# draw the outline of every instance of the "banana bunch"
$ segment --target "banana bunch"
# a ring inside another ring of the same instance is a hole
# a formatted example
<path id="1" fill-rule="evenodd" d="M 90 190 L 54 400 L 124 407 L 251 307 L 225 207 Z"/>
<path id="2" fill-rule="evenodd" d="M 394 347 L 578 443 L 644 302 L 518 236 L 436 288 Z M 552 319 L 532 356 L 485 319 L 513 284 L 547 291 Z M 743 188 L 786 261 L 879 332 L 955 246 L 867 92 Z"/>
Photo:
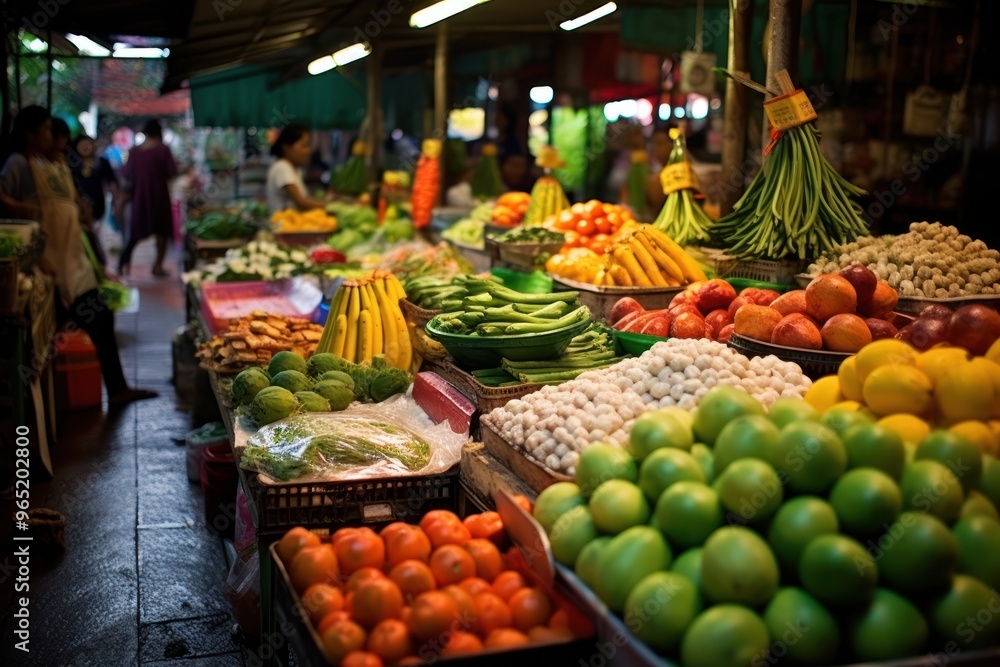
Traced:
<path id="1" fill-rule="evenodd" d="M 668 287 L 683 285 L 707 279 L 697 262 L 669 237 L 649 224 L 639 224 L 624 230 L 618 243 L 605 256 L 605 267 L 596 275 L 595 284 L 607 286 Z"/>
<path id="2" fill-rule="evenodd" d="M 396 277 L 387 271 L 375 271 L 371 277 L 345 281 L 338 290 L 331 305 L 330 313 L 316 352 L 331 352 L 350 362 L 359 363 L 369 363 L 376 355 L 383 355 L 391 366 L 409 371 L 412 359 L 412 350 L 409 332 L 402 312 L 399 306 L 399 300 L 405 298 L 404 290 Z"/>
<path id="3" fill-rule="evenodd" d="M 337 219 L 322 209 L 314 209 L 303 212 L 293 209 L 287 209 L 274 212 L 270 221 L 278 227 L 274 231 L 281 233 L 327 232 L 337 231 Z"/>

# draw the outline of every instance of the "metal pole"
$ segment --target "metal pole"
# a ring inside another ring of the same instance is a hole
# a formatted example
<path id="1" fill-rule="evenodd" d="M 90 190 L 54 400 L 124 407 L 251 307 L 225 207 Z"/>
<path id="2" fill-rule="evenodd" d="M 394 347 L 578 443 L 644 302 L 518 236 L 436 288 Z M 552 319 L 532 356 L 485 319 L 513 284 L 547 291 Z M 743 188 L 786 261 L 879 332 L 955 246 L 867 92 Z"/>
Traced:
<path id="1" fill-rule="evenodd" d="M 380 188 L 381 154 L 384 137 L 382 110 L 382 47 L 373 44 L 371 53 L 368 58 L 367 79 L 367 104 L 369 119 L 369 135 L 367 139 L 369 146 L 369 186 L 372 196 L 373 206 L 378 206 L 377 196 Z"/>
<path id="2" fill-rule="evenodd" d="M 447 82 L 448 46 L 447 21 L 440 21 L 438 27 L 434 65 L 434 123 L 433 138 L 439 139 L 443 142 L 447 137 Z M 439 159 L 442 179 L 447 172 L 447 152 L 442 150 Z M 446 184 L 443 180 L 439 190 L 438 205 L 443 201 Z"/>
<path id="3" fill-rule="evenodd" d="M 798 46 L 800 30 L 802 0 L 770 0 L 769 18 L 770 22 L 770 37 L 767 50 L 767 69 L 766 86 L 769 90 L 780 91 L 780 86 L 774 76 L 781 70 L 786 70 L 794 83 L 798 80 Z M 762 145 L 766 147 L 770 142 L 770 132 L 764 123 Z"/>
<path id="4" fill-rule="evenodd" d="M 52 40 L 51 42 L 52 33 L 50 29 L 47 33 L 47 71 L 48 75 L 47 80 L 47 102 L 46 106 L 51 114 L 52 107 L 53 67 Z"/>
<path id="5" fill-rule="evenodd" d="M 747 92 L 744 86 L 727 77 L 726 84 L 722 158 L 722 191 L 721 214 L 728 214 L 744 191 L 743 162 L 746 158 L 747 128 Z M 730 45 L 727 66 L 730 71 L 749 77 L 750 64 L 749 48 L 753 18 L 753 2 L 748 0 L 729 0 L 729 41 Z"/>

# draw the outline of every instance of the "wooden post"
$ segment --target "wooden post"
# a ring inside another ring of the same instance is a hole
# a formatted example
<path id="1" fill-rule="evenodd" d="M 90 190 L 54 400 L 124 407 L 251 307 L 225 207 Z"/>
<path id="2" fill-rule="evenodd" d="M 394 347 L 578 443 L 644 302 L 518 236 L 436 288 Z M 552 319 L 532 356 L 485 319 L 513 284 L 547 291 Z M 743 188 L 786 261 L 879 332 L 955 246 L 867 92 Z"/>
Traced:
<path id="1" fill-rule="evenodd" d="M 382 57 L 383 51 L 380 46 L 372 44 L 372 51 L 368 57 L 367 70 L 367 98 L 366 103 L 369 120 L 368 127 L 368 136 L 364 138 L 368 143 L 369 149 L 369 188 L 372 199 L 372 205 L 377 208 L 381 182 L 380 175 L 381 167 L 382 145 L 384 138 L 384 124 L 382 110 Z"/>
<path id="2" fill-rule="evenodd" d="M 769 90 L 776 91 L 781 88 L 775 76 L 779 71 L 786 70 L 793 81 L 798 79 L 798 46 L 800 30 L 802 0 L 770 0 L 769 18 L 770 22 L 770 37 L 767 50 L 767 74 L 765 85 Z M 762 134 L 762 146 L 767 146 L 770 142 L 770 132 L 765 121 Z"/>
<path id="3" fill-rule="evenodd" d="M 434 126 L 432 137 L 444 142 L 447 138 L 447 80 L 448 58 L 448 44 L 447 21 L 438 22 L 434 67 Z M 444 200 L 444 193 L 446 186 L 444 176 L 447 172 L 446 158 L 447 152 L 442 150 L 439 158 L 442 181 L 439 191 L 438 205 Z"/>
<path id="4" fill-rule="evenodd" d="M 743 163 L 746 158 L 747 128 L 748 109 L 746 88 L 727 76 L 726 85 L 722 161 L 722 192 L 721 211 L 723 215 L 729 213 L 744 191 Z M 729 51 L 727 67 L 729 71 L 750 77 L 749 47 L 753 18 L 753 2 L 748 0 L 729 0 Z"/>

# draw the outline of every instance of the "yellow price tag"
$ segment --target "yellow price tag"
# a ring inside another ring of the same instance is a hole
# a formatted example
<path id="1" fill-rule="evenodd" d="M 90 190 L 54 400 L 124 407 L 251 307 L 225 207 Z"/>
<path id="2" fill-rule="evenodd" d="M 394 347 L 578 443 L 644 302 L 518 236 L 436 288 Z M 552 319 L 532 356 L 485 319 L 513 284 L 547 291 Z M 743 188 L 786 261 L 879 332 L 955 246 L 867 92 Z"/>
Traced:
<path id="1" fill-rule="evenodd" d="M 812 121 L 818 118 L 816 113 L 805 92 L 801 89 L 765 102 L 764 109 L 772 126 L 779 130 L 787 130 Z"/>
<path id="2" fill-rule="evenodd" d="M 669 195 L 677 191 L 687 189 L 698 190 L 696 178 L 689 162 L 685 161 L 665 166 L 660 174 L 660 179 L 664 194 Z"/>

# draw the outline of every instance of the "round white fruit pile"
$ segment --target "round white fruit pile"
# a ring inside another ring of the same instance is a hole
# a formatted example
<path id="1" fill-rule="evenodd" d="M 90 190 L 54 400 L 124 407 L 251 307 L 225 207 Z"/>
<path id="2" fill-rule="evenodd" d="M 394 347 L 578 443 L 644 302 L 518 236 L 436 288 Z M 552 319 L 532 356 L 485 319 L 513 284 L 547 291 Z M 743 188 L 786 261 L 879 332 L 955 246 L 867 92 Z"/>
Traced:
<path id="1" fill-rule="evenodd" d="M 549 386 L 491 411 L 487 420 L 500 429 L 506 441 L 521 448 L 550 469 L 572 475 L 581 450 L 593 443 L 608 442 L 623 446 L 627 441 L 634 419 L 647 410 L 671 406 L 692 410 L 713 386 L 732 385 L 740 388 L 768 407 L 780 397 L 802 397 L 811 384 L 798 365 L 771 356 L 749 359 L 723 344 L 703 339 L 671 339 L 657 344 L 640 357 L 628 359 L 608 368 L 584 373 L 574 380 L 557 386 Z"/>
<path id="2" fill-rule="evenodd" d="M 953 298 L 974 295 L 1000 294 L 1000 251 L 989 249 L 984 242 L 959 233 L 956 228 L 939 223 L 917 222 L 911 224 L 909 233 L 895 236 L 889 235 L 879 237 L 869 236 L 861 237 L 851 243 L 839 246 L 828 256 L 819 259 L 808 268 L 808 274 L 812 277 L 827 273 L 835 273 L 855 263 L 861 263 L 873 271 L 878 278 L 885 280 L 904 297 L 919 298 Z"/>

